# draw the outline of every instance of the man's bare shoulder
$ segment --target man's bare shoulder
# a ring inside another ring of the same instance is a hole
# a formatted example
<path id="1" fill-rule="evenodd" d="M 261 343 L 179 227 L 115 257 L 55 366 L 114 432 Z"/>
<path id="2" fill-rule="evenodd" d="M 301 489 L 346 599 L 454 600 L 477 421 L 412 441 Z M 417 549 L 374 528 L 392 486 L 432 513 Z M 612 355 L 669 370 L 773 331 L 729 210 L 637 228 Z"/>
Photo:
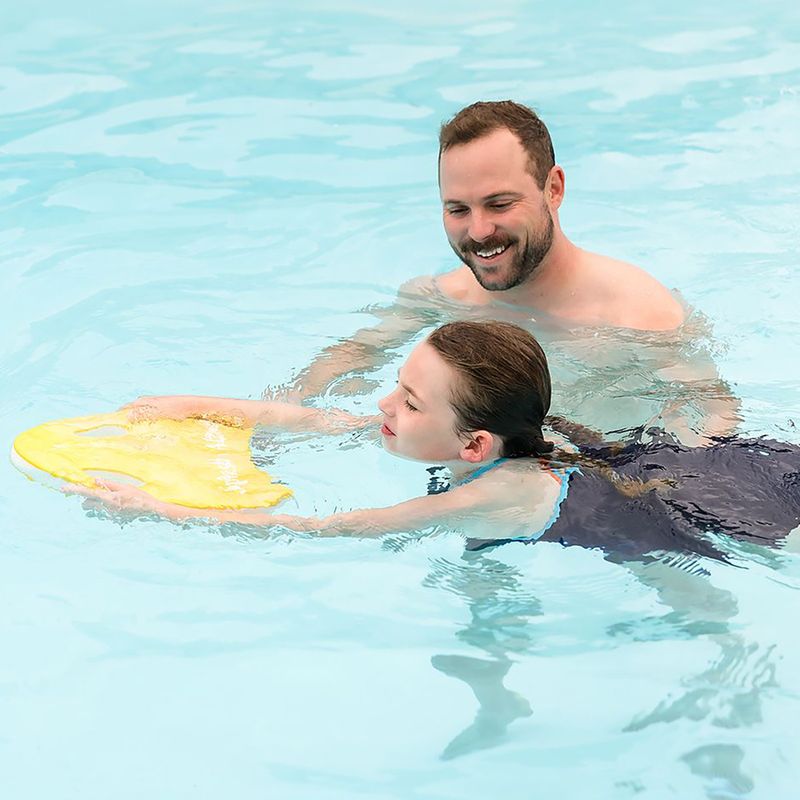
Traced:
<path id="1" fill-rule="evenodd" d="M 435 291 L 436 283 L 434 276 L 430 275 L 421 275 L 410 279 L 404 282 L 399 289 L 397 294 L 401 297 L 414 297 L 420 295 L 425 295 Z"/>
<path id="2" fill-rule="evenodd" d="M 621 327 L 645 330 L 673 330 L 683 323 L 686 315 L 684 307 L 672 292 L 654 277 L 643 269 L 633 264 L 606 256 L 583 251 L 585 288 L 593 292 L 601 311 L 602 323 Z"/>
<path id="3" fill-rule="evenodd" d="M 441 313 L 452 304 L 454 299 L 440 284 L 440 277 L 432 275 L 421 275 L 405 281 L 399 288 L 395 302 L 381 311 L 376 310 L 372 312 L 379 316 L 393 315 L 408 316 L 418 319 L 426 324 L 441 324 Z"/>
<path id="4" fill-rule="evenodd" d="M 433 279 L 440 293 L 448 299 L 459 303 L 473 305 L 484 305 L 488 302 L 485 291 L 479 285 L 470 269 L 466 266 L 461 266 L 449 272 L 437 276 Z"/>
<path id="5" fill-rule="evenodd" d="M 673 330 L 682 324 L 685 318 L 685 308 L 667 288 L 641 268 L 627 262 L 575 248 L 576 259 L 569 261 L 571 267 L 558 282 L 558 288 L 544 293 L 530 285 L 530 291 L 521 293 L 501 292 L 488 292 L 480 286 L 469 267 L 463 266 L 433 278 L 428 276 L 410 281 L 401 289 L 401 295 L 406 292 L 418 295 L 432 292 L 439 301 L 471 306 L 483 306 L 498 301 L 531 308 L 580 325 L 595 325 L 647 330 Z"/>

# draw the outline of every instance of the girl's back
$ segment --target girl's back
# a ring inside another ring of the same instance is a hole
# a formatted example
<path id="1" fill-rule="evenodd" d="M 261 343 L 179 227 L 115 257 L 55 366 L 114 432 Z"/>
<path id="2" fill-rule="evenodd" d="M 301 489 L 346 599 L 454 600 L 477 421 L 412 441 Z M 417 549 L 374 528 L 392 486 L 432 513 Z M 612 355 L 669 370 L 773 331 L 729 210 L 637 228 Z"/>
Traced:
<path id="1" fill-rule="evenodd" d="M 618 558 L 637 558 L 654 551 L 680 551 L 720 558 L 723 554 L 703 535 L 712 531 L 741 540 L 774 546 L 800 524 L 800 446 L 763 439 L 731 439 L 703 448 L 689 448 L 672 442 L 636 443 L 619 450 L 603 446 L 581 448 L 585 461 L 570 477 L 568 500 L 560 506 L 558 517 L 541 538 L 546 541 L 560 541 L 565 544 L 599 548 Z M 608 471 L 593 465 L 606 463 L 624 481 L 634 479 L 626 486 L 609 478 Z M 470 542 L 473 549 L 490 543 Z"/>

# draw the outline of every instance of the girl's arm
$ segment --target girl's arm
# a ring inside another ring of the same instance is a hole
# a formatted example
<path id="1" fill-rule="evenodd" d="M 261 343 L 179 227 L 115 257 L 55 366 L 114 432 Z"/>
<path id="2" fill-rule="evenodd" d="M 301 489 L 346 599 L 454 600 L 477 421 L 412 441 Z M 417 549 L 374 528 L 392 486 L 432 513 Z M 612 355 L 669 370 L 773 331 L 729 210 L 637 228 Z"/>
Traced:
<path id="1" fill-rule="evenodd" d="M 68 494 L 78 494 L 93 500 L 99 500 L 108 507 L 121 511 L 134 511 L 154 513 L 177 522 L 197 519 L 214 522 L 232 522 L 263 526 L 280 526 L 297 531 L 314 531 L 326 535 L 378 535 L 389 532 L 425 527 L 462 512 L 479 513 L 486 504 L 483 494 L 471 485 L 440 494 L 421 497 L 383 508 L 363 509 L 335 514 L 322 518 L 271 513 L 261 510 L 198 509 L 159 500 L 134 485 L 98 480 L 95 489 L 71 484 L 61 490 Z"/>
<path id="2" fill-rule="evenodd" d="M 142 397 L 123 407 L 134 421 L 150 419 L 174 419 L 199 418 L 212 420 L 239 427 L 251 427 L 261 424 L 301 431 L 318 431 L 333 433 L 364 427 L 374 421 L 375 417 L 359 417 L 340 410 L 321 410 L 284 402 L 190 395 L 174 395 L 170 396 L 150 396 Z"/>
<path id="3" fill-rule="evenodd" d="M 423 528 L 442 522 L 452 522 L 462 515 L 474 521 L 499 523 L 502 528 L 523 523 L 537 530 L 539 511 L 498 497 L 489 485 L 482 486 L 477 481 L 441 494 L 420 497 L 387 507 L 363 509 L 335 514 L 322 518 L 270 513 L 265 511 L 210 509 L 196 509 L 157 500 L 137 487 L 127 484 L 98 481 L 98 488 L 92 489 L 73 485 L 64 487 L 64 491 L 100 500 L 109 507 L 120 510 L 134 510 L 158 514 L 174 521 L 200 520 L 223 523 L 230 522 L 262 526 L 281 526 L 290 530 L 316 532 L 324 536 L 375 536 L 390 532 Z M 546 491 L 541 499 L 542 523 L 550 515 L 555 496 Z"/>
<path id="4" fill-rule="evenodd" d="M 259 515 L 259 524 L 280 525 L 291 530 L 313 532 L 326 536 L 376 536 L 391 532 L 413 530 L 453 520 L 462 514 L 475 518 L 485 515 L 494 505 L 479 488 L 470 484 L 444 493 L 416 498 L 391 506 L 379 508 L 369 508 L 337 513 L 322 518 L 266 513 Z"/>
<path id="5" fill-rule="evenodd" d="M 560 482 L 551 480 L 553 476 L 540 472 L 527 478 L 518 475 L 506 478 L 498 475 L 490 475 L 439 494 L 419 497 L 389 507 L 361 509 L 318 518 L 279 514 L 265 514 L 266 524 L 279 524 L 292 530 L 315 532 L 324 536 L 375 536 L 390 532 L 414 530 L 442 523 L 463 527 L 463 523 L 480 530 L 485 538 L 504 538 L 513 530 L 542 531 L 549 525 L 558 506 L 562 488 Z M 496 536 L 486 534 L 494 530 Z"/>

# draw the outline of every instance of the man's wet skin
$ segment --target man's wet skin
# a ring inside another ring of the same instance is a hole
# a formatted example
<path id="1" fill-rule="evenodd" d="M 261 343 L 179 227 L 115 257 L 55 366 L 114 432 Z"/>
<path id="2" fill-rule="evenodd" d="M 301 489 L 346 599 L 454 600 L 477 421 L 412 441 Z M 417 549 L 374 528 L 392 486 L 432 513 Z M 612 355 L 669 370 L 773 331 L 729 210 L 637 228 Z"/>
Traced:
<path id="1" fill-rule="evenodd" d="M 442 128 L 438 176 L 446 237 L 461 265 L 443 275 L 413 278 L 401 288 L 396 304 L 377 313 L 381 323 L 327 348 L 311 366 L 298 375 L 293 388 L 301 398 L 355 385 L 339 379 L 349 373 L 364 390 L 364 375 L 382 365 L 424 329 L 449 320 L 479 318 L 516 322 L 540 338 L 551 359 L 555 391 L 553 408 L 599 430 L 607 431 L 651 424 L 674 431 L 679 440 L 695 445 L 712 435 L 731 433 L 738 420 L 738 403 L 720 379 L 706 343 L 711 340 L 705 322 L 695 314 L 687 324 L 687 306 L 656 279 L 637 266 L 582 249 L 571 242 L 560 227 L 559 210 L 565 196 L 566 175 L 555 159 L 545 126 L 530 110 L 512 103 L 479 103 L 462 110 Z M 487 109 L 493 121 L 513 107 L 512 117 L 536 123 L 524 129 L 527 145 L 502 121 L 479 134 L 447 139 L 446 128 Z"/>
<path id="2" fill-rule="evenodd" d="M 598 325 L 655 330 L 674 330 L 684 319 L 684 309 L 659 282 L 638 267 L 576 247 L 562 231 L 558 215 L 565 193 L 565 175 L 560 165 L 538 168 L 516 134 L 503 126 L 467 142 L 451 145 L 440 154 L 439 179 L 445 232 L 452 249 L 465 266 L 441 276 L 439 286 L 446 295 L 473 304 L 492 302 L 515 304 L 579 325 Z"/>

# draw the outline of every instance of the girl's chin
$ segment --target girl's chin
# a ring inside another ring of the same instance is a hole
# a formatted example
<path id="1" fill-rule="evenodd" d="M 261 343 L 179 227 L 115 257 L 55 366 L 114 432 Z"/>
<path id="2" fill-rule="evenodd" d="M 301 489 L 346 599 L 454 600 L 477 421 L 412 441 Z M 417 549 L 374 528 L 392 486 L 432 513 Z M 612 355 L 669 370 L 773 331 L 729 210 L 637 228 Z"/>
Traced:
<path id="1" fill-rule="evenodd" d="M 382 436 L 381 441 L 383 448 L 389 453 L 396 457 L 421 463 L 434 464 L 440 464 L 445 463 L 448 459 L 425 453 L 408 453 L 397 449 L 395 437 Z"/>

